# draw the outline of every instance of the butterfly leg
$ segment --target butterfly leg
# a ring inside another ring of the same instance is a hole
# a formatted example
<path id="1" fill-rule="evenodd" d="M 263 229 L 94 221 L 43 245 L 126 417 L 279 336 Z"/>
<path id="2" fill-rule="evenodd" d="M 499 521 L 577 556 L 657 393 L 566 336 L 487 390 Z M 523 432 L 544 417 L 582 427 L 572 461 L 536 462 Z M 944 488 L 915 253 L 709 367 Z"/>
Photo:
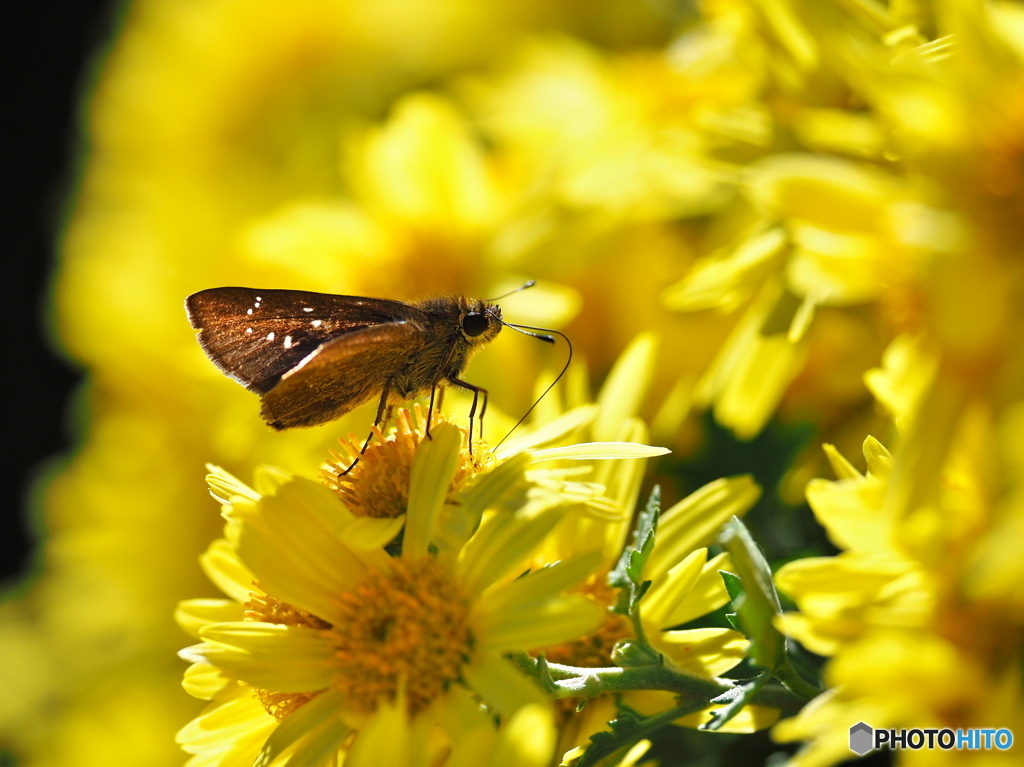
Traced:
<path id="1" fill-rule="evenodd" d="M 483 417 L 487 407 L 488 397 L 488 390 L 453 377 L 450 381 L 451 384 L 467 390 L 473 392 L 473 401 L 469 415 L 469 449 L 470 455 L 472 455 L 473 433 L 473 424 L 476 413 L 479 400 L 482 394 L 483 402 L 479 415 L 480 423 L 480 433 L 482 437 L 483 423 Z"/>
<path id="2" fill-rule="evenodd" d="M 388 400 L 390 392 L 389 387 L 385 385 L 378 407 L 374 423 L 374 428 L 380 427 L 382 424 L 386 424 L 390 420 L 392 413 L 392 407 L 388 404 Z M 360 457 L 365 453 L 374 435 L 374 431 L 371 430 L 360 451 Z M 361 458 L 357 457 L 350 466 L 337 476 L 344 476 L 351 472 L 358 463 Z"/>
<path id="3" fill-rule="evenodd" d="M 432 439 L 430 429 L 432 422 L 435 403 L 435 396 L 439 387 L 435 384 L 431 389 L 431 393 L 426 422 L 425 436 L 429 439 Z M 441 395 L 439 398 L 438 409 L 440 409 L 440 401 L 443 397 L 443 387 L 441 390 Z"/>

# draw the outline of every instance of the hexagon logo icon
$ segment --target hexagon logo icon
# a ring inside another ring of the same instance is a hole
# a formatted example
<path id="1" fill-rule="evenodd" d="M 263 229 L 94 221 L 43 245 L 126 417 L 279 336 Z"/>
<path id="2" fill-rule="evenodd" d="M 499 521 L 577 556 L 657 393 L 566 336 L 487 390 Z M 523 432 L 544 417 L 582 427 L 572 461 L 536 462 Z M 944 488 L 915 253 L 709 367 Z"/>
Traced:
<path id="1" fill-rule="evenodd" d="M 849 735 L 849 746 L 852 751 L 861 756 L 873 749 L 873 728 L 869 725 L 863 722 L 859 722 L 850 728 Z"/>

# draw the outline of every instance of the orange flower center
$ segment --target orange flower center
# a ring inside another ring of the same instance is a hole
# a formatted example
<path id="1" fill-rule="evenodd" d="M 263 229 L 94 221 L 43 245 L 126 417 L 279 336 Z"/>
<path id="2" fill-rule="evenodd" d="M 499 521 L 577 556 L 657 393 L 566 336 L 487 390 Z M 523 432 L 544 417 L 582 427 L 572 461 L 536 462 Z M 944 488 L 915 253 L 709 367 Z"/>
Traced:
<path id="1" fill-rule="evenodd" d="M 374 440 L 362 454 L 362 443 L 351 438 L 341 441 L 342 451 L 329 450 L 330 458 L 320 470 L 320 480 L 336 493 L 355 515 L 379 518 L 392 518 L 404 514 L 408 506 L 411 469 L 416 449 L 425 437 L 426 419 L 420 406 L 416 404 L 412 411 L 402 408 L 395 412 L 395 433 L 385 437 L 378 427 L 374 428 Z M 467 480 L 490 466 L 495 461 L 486 444 L 478 440 L 474 442 L 472 457 L 466 447 L 466 429 L 459 425 L 463 435 L 463 446 L 460 451 L 457 468 L 449 492 L 457 492 Z M 447 421 L 441 413 L 434 413 L 433 425 Z"/>
<path id="2" fill-rule="evenodd" d="M 460 669 L 469 657 L 472 645 L 468 600 L 447 569 L 430 556 L 412 562 L 396 557 L 390 572 L 365 579 L 357 588 L 338 596 L 339 608 L 346 618 L 334 629 L 335 669 L 333 684 L 352 707 L 368 713 L 374 710 L 381 699 L 394 700 L 403 687 L 411 714 L 423 710 L 460 678 Z"/>

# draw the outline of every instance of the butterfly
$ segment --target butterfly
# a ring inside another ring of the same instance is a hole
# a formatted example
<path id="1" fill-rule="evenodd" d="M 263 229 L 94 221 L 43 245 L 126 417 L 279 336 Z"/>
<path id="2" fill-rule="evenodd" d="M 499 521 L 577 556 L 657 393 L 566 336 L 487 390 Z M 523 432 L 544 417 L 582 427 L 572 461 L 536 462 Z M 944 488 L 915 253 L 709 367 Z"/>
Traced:
<path id="1" fill-rule="evenodd" d="M 185 298 L 185 310 L 202 349 L 221 371 L 261 397 L 261 417 L 276 430 L 319 425 L 337 419 L 366 402 L 378 399 L 375 427 L 386 421 L 392 405 L 431 392 L 427 435 L 437 390 L 452 386 L 472 392 L 469 444 L 472 450 L 472 430 L 481 397 L 480 420 L 486 411 L 488 391 L 461 378 L 471 356 L 496 337 L 504 325 L 553 344 L 553 336 L 527 331 L 544 329 L 506 323 L 495 301 L 455 296 L 434 297 L 414 302 L 289 290 L 222 287 L 199 291 Z M 533 286 L 533 280 L 518 290 Z"/>

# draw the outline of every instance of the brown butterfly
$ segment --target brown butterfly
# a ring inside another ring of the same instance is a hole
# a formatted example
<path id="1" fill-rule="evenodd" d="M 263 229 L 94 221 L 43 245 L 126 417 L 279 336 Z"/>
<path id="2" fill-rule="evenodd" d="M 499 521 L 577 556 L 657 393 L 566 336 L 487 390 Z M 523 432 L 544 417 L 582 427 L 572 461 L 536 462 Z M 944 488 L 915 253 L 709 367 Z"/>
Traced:
<path id="1" fill-rule="evenodd" d="M 461 378 L 471 356 L 498 335 L 503 325 L 526 331 L 503 321 L 500 307 L 490 301 L 448 296 L 407 303 L 392 300 L 297 291 L 225 287 L 195 292 L 184 301 L 187 314 L 203 350 L 223 372 L 262 397 L 262 418 L 276 430 L 317 425 L 339 418 L 360 405 L 379 397 L 375 426 L 385 421 L 391 405 L 431 392 L 430 416 L 436 389 L 453 386 L 473 392 L 470 421 L 472 445 L 472 424 L 482 394 L 481 420 L 486 409 L 487 391 Z M 553 344 L 553 336 L 527 333 Z"/>

